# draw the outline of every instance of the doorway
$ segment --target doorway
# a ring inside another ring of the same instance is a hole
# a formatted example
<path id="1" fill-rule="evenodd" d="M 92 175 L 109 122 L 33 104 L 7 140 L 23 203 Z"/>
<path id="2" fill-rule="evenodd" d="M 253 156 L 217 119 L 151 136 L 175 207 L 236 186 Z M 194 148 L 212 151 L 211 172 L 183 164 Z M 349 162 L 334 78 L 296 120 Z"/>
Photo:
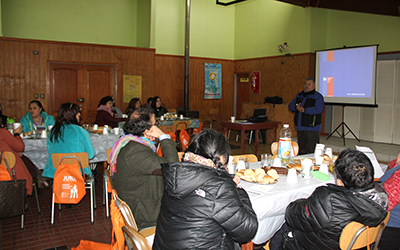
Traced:
<path id="1" fill-rule="evenodd" d="M 249 78 L 250 73 L 235 73 L 235 82 L 234 103 L 234 115 L 236 119 L 241 119 L 242 109 L 242 103 L 245 102 L 249 102 L 250 98 L 249 97 L 249 92 L 251 88 L 251 82 Z"/>
<path id="2" fill-rule="evenodd" d="M 115 65 L 78 64 L 70 63 L 65 63 L 49 62 L 50 101 L 49 114 L 50 114 L 56 117 L 61 104 L 66 102 L 77 103 L 81 109 L 81 119 L 82 123 L 94 123 L 97 111 L 97 106 L 101 98 L 108 95 L 115 96 Z"/>

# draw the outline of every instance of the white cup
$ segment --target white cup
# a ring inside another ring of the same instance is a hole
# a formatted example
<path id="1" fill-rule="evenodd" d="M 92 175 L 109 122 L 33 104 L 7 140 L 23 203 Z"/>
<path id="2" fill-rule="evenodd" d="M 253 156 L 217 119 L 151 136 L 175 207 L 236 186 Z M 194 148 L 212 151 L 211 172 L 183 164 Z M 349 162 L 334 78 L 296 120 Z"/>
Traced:
<path id="1" fill-rule="evenodd" d="M 297 183 L 298 181 L 297 177 L 297 173 L 296 169 L 292 168 L 290 169 L 288 169 L 288 173 L 287 176 L 286 181 L 290 183 Z"/>
<path id="2" fill-rule="evenodd" d="M 319 169 L 320 172 L 328 175 L 329 174 L 328 165 L 326 164 L 321 164 L 320 168 Z"/>
<path id="3" fill-rule="evenodd" d="M 317 164 L 318 166 L 322 164 L 324 160 L 324 157 L 322 156 L 316 156 L 315 159 L 316 166 Z"/>
<path id="4" fill-rule="evenodd" d="M 47 138 L 47 131 L 46 130 L 42 130 L 41 133 L 40 137 L 43 138 Z"/>
<path id="5" fill-rule="evenodd" d="M 333 157 L 332 148 L 326 148 L 325 153 L 327 155 L 331 158 Z"/>
<path id="6" fill-rule="evenodd" d="M 13 123 L 13 128 L 16 129 L 21 126 L 21 123 Z"/>
<path id="7" fill-rule="evenodd" d="M 48 128 L 49 132 L 53 127 L 53 125 L 49 125 Z"/>
<path id="8" fill-rule="evenodd" d="M 232 116 L 231 118 L 231 122 L 234 123 L 235 121 L 235 116 Z"/>
<path id="9" fill-rule="evenodd" d="M 108 129 L 109 128 L 105 127 L 103 129 L 103 134 L 106 135 L 108 134 Z"/>
<path id="10" fill-rule="evenodd" d="M 110 127 L 107 125 L 103 125 L 105 126 L 103 127 L 108 129 Z"/>
<path id="11" fill-rule="evenodd" d="M 274 158 L 272 166 L 277 167 L 282 167 L 282 163 L 280 158 L 279 157 L 275 157 L 277 158 Z"/>
<path id="12" fill-rule="evenodd" d="M 98 125 L 96 124 L 93 125 L 93 130 L 98 130 Z"/>
<path id="13" fill-rule="evenodd" d="M 164 116 L 161 116 L 160 119 L 162 122 L 164 120 Z"/>
<path id="14" fill-rule="evenodd" d="M 117 127 L 115 128 L 113 128 L 114 133 L 115 135 L 119 135 L 119 128 Z"/>
<path id="15" fill-rule="evenodd" d="M 180 119 L 184 119 L 184 117 L 181 113 L 180 118 Z"/>

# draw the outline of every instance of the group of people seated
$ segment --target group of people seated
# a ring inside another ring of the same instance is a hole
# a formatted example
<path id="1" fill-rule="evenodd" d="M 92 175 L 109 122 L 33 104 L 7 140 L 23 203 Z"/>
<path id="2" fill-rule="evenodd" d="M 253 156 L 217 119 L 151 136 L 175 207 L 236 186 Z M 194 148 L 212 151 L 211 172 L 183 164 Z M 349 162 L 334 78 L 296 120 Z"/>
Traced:
<path id="1" fill-rule="evenodd" d="M 153 249 L 240 249 L 240 244 L 250 241 L 255 235 L 258 229 L 258 222 L 249 197 L 245 190 L 240 187 L 240 179 L 228 174 L 225 168 L 230 152 L 230 147 L 226 138 L 220 133 L 214 130 L 203 130 L 193 138 L 180 160 L 177 151 L 175 142 L 155 125 L 158 112 L 163 112 L 160 97 L 154 97 L 150 105 L 157 108 L 140 107 L 140 100 L 132 100 L 132 108 L 123 126 L 124 134 L 114 146 L 110 159 L 111 172 L 114 187 L 119 195 L 130 207 L 135 217 L 139 229 L 156 225 L 156 232 Z M 368 157 L 360 151 L 346 149 L 340 153 L 334 167 L 336 178 L 335 183 L 319 187 L 306 199 L 300 199 L 292 202 L 286 209 L 285 223 L 270 241 L 270 249 L 339 249 L 339 238 L 342 230 L 350 221 L 356 221 L 371 227 L 376 226 L 385 219 L 389 210 L 391 213 L 389 222 L 383 234 L 379 249 L 398 249 L 400 245 L 399 235 L 400 229 L 400 157 L 378 182 L 374 182 L 374 169 Z M 80 107 L 72 103 L 65 103 L 60 106 L 56 119 L 46 114 L 40 102 L 32 101 L 29 105 L 29 112 L 21 121 L 22 127 L 14 129 L 14 136 L 5 129 L 0 129 L 0 149 L 22 154 L 24 146 L 20 134 L 26 129 L 53 126 L 46 141 L 49 154 L 43 176 L 53 178 L 55 170 L 52 165 L 51 153 L 87 152 L 92 159 L 95 153 L 87 131 L 80 126 Z M 112 117 L 113 100 L 106 96 L 99 103 L 98 116 L 103 117 L 103 121 Z M 23 170 L 16 169 L 16 178 L 27 179 L 28 194 L 32 192 L 32 178 L 23 161 L 20 157 L 17 162 Z M 160 146 L 164 155 L 159 156 L 156 152 L 156 141 Z M 89 167 L 85 171 L 88 176 L 92 174 Z M 112 120 L 116 123 L 120 120 Z"/>

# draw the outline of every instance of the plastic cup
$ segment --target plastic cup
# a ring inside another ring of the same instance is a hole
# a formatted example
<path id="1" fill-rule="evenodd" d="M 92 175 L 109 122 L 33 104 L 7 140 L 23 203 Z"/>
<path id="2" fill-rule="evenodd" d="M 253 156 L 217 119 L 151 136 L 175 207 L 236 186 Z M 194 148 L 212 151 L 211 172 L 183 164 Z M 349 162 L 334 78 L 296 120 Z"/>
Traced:
<path id="1" fill-rule="evenodd" d="M 93 130 L 98 130 L 98 125 L 96 124 L 93 125 Z"/>
<path id="2" fill-rule="evenodd" d="M 53 125 L 49 125 L 48 128 L 49 132 L 53 127 Z"/>
<path id="3" fill-rule="evenodd" d="M 180 118 L 181 119 L 185 118 L 184 117 L 181 113 Z"/>
<path id="4" fill-rule="evenodd" d="M 332 148 L 326 148 L 325 153 L 326 154 L 327 154 L 331 159 L 333 155 L 332 151 Z"/>
<path id="5" fill-rule="evenodd" d="M 47 138 L 47 131 L 46 130 L 42 130 L 40 136 L 42 138 Z"/>
<path id="6" fill-rule="evenodd" d="M 117 127 L 115 128 L 113 128 L 114 133 L 115 135 L 119 135 L 119 128 Z"/>
<path id="7" fill-rule="evenodd" d="M 280 158 L 279 157 L 275 157 L 277 158 L 274 158 L 272 166 L 273 165 L 275 167 L 282 167 L 282 163 Z"/>
<path id="8" fill-rule="evenodd" d="M 13 128 L 16 129 L 21 126 L 21 123 L 13 123 Z"/>
<path id="9" fill-rule="evenodd" d="M 297 173 L 296 169 L 292 168 L 290 169 L 288 169 L 288 173 L 287 176 L 286 181 L 290 183 L 297 183 L 298 181 L 297 177 Z"/>
<path id="10" fill-rule="evenodd" d="M 103 129 L 103 134 L 106 135 L 108 134 L 108 129 L 109 128 L 105 127 Z"/>
<path id="11" fill-rule="evenodd" d="M 328 165 L 326 164 L 321 164 L 320 168 L 319 169 L 320 172 L 328 175 L 329 173 Z"/>
<path id="12" fill-rule="evenodd" d="M 323 163 L 324 157 L 322 156 L 316 156 L 315 158 L 315 162 L 317 166 L 321 165 Z"/>
<path id="13" fill-rule="evenodd" d="M 301 161 L 302 171 L 302 177 L 306 179 L 307 179 L 311 178 L 311 170 L 313 167 L 313 163 L 311 159 L 305 159 Z"/>
<path id="14" fill-rule="evenodd" d="M 235 117 L 233 115 L 231 118 L 231 122 L 234 123 L 235 121 Z"/>

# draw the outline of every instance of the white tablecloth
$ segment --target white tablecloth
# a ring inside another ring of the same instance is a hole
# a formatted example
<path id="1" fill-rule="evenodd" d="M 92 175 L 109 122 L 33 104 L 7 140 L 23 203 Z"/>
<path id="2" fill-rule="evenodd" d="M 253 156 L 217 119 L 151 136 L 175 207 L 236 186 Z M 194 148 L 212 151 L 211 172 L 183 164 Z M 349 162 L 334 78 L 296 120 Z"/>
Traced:
<path id="1" fill-rule="evenodd" d="M 24 154 L 40 169 L 44 169 L 47 162 L 48 157 L 47 146 L 46 147 L 47 138 L 39 139 L 23 139 L 25 146 Z M 106 135 L 102 135 L 91 133 L 90 138 L 92 142 L 93 147 L 95 151 L 95 155 L 93 159 L 90 159 L 90 163 L 102 162 L 107 160 L 106 151 L 108 148 L 112 148 L 119 139 L 119 135 L 110 134 Z"/>
<path id="2" fill-rule="evenodd" d="M 298 175 L 298 182 L 293 184 L 286 182 L 286 175 L 280 175 L 279 181 L 275 184 L 264 185 L 241 181 L 240 185 L 248 192 L 254 210 L 258 218 L 259 226 L 257 233 L 253 239 L 253 243 L 258 244 L 264 243 L 272 237 L 279 228 L 283 225 L 285 212 L 286 208 L 291 202 L 301 198 L 308 198 L 316 188 L 327 183 L 316 178 L 312 178 L 307 180 Z M 261 166 L 258 161 L 257 163 L 251 163 L 250 168 L 255 169 Z M 330 178 L 329 183 L 333 183 L 335 178 L 331 175 Z"/>

